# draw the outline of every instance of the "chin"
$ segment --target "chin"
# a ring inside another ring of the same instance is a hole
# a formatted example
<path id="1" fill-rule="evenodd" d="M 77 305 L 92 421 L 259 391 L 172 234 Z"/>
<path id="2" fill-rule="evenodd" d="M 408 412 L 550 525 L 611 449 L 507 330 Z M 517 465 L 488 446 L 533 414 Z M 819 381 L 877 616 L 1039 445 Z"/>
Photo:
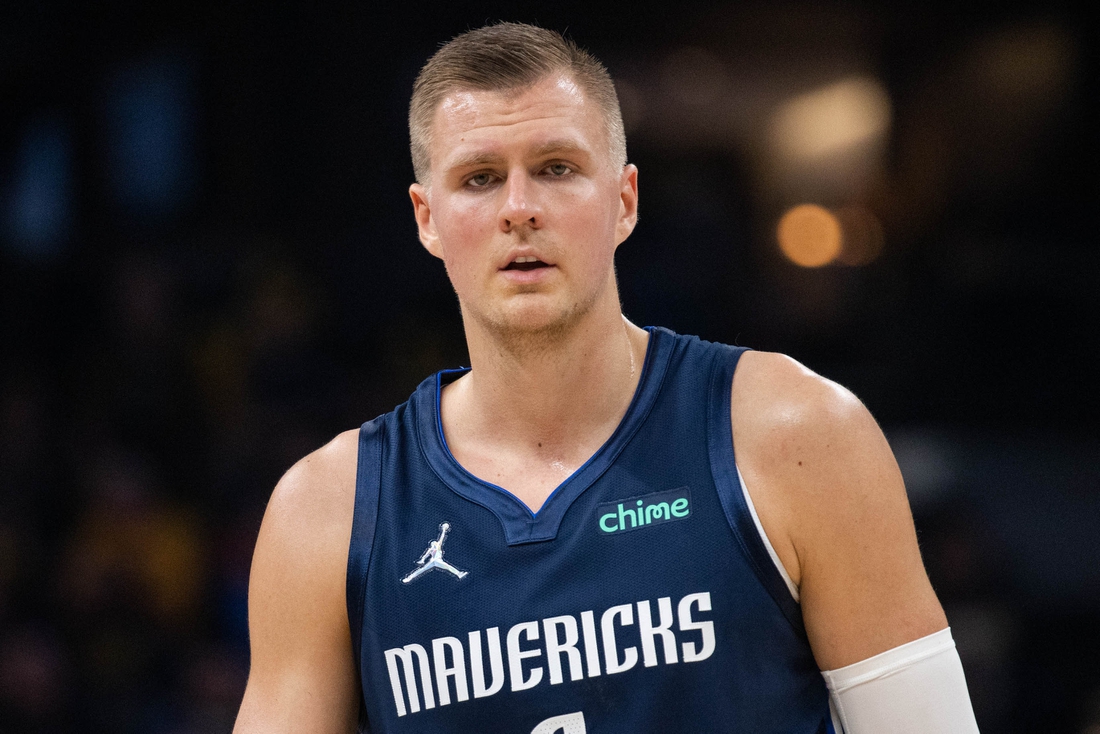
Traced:
<path id="1" fill-rule="evenodd" d="M 524 345 L 530 346 L 539 345 L 547 346 L 559 340 L 581 321 L 587 310 L 576 307 L 571 308 L 548 304 L 529 304 L 522 308 L 512 309 L 505 313 L 498 313 L 479 320 L 486 329 L 506 345 L 517 347 Z"/>

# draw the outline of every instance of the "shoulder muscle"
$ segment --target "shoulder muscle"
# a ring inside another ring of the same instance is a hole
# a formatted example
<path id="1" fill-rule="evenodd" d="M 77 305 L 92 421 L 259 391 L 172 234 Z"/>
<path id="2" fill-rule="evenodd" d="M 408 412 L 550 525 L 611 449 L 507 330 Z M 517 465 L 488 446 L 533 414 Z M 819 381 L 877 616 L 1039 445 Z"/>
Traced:
<path id="1" fill-rule="evenodd" d="M 348 431 L 295 464 L 277 484 L 266 511 L 254 552 L 249 589 L 249 628 L 252 661 L 248 685 L 235 731 L 297 731 L 346 732 L 354 729 L 358 700 L 345 603 L 345 574 L 354 502 L 357 449 L 357 431 Z"/>
<path id="2" fill-rule="evenodd" d="M 737 458 L 765 529 L 789 572 L 799 585 L 804 616 L 814 651 L 823 669 L 847 665 L 947 626 L 923 568 L 902 477 L 884 435 L 864 405 L 847 390 L 781 355 L 751 353 L 733 383 L 732 417 Z"/>

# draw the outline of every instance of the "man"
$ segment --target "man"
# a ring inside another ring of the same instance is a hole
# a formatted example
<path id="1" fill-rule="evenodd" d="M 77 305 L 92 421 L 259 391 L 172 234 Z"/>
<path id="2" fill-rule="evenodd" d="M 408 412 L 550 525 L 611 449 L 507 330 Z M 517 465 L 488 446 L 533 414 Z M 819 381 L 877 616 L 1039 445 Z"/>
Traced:
<path id="1" fill-rule="evenodd" d="M 250 591 L 252 668 L 236 731 L 250 732 L 380 732 L 827 732 L 976 732 L 963 675 L 945 618 L 922 566 L 900 473 L 875 421 L 853 395 L 781 355 L 751 352 L 634 326 L 620 314 L 613 254 L 636 226 L 638 169 L 627 164 L 621 118 L 611 81 L 600 63 L 553 32 L 519 24 L 499 24 L 462 34 L 427 63 L 414 88 L 409 122 L 417 181 L 409 190 L 422 244 L 444 262 L 462 310 L 472 369 L 447 371 L 426 380 L 407 403 L 305 457 L 278 483 L 255 548 Z"/>

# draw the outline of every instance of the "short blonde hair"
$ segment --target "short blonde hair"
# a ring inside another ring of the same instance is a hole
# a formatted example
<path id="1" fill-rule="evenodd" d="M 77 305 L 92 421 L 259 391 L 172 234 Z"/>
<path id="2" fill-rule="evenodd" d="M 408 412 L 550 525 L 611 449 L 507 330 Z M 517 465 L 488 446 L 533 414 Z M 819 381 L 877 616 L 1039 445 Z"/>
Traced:
<path id="1" fill-rule="evenodd" d="M 523 90 L 552 74 L 566 73 L 603 112 L 612 160 L 622 166 L 626 165 L 626 141 L 619 101 L 611 78 L 603 64 L 591 54 L 557 32 L 526 24 L 502 22 L 463 33 L 441 47 L 422 68 L 414 84 L 409 113 L 411 151 L 416 181 L 427 186 L 430 170 L 430 147 L 433 117 L 444 96 L 458 90 L 499 91 L 503 92 Z"/>

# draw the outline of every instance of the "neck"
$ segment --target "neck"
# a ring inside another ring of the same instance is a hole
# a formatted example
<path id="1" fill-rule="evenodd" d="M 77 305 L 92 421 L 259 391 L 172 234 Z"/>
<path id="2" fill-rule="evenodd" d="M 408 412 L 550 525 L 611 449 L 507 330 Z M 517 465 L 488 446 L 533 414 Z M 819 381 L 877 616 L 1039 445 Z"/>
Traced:
<path id="1" fill-rule="evenodd" d="M 472 371 L 448 387 L 444 394 L 443 418 L 446 433 L 476 434 L 481 442 L 520 449 L 529 448 L 536 454 L 558 457 L 565 465 L 582 463 L 609 437 L 627 409 L 640 377 L 649 335 L 623 318 L 615 300 L 614 308 L 595 308 L 582 320 L 560 333 L 534 335 L 528 340 L 488 332 L 467 318 L 467 333 Z"/>

